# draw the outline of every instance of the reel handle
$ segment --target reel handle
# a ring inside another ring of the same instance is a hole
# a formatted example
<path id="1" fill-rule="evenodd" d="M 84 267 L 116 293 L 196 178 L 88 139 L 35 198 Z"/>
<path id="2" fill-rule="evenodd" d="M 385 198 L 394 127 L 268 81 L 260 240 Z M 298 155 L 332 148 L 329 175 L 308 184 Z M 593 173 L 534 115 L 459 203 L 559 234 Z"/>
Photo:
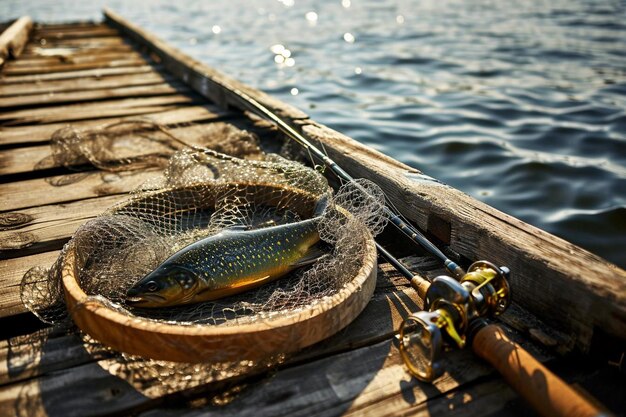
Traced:
<path id="1" fill-rule="evenodd" d="M 491 364 L 519 394 L 527 400 L 541 415 L 553 417 L 557 416 L 578 417 L 607 416 L 611 415 L 603 411 L 591 403 L 562 380 L 547 369 L 522 347 L 508 338 L 502 329 L 492 323 L 481 328 L 474 334 L 472 345 L 473 351 L 479 356 Z"/>

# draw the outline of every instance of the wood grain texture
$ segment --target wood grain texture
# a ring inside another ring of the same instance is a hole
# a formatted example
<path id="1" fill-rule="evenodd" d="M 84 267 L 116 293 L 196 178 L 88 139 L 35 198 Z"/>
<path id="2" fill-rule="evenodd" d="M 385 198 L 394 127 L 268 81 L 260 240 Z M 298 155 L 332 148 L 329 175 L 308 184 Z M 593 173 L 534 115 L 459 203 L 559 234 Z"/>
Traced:
<path id="1" fill-rule="evenodd" d="M 20 59 L 11 63 L 11 68 L 15 69 L 20 68 L 26 69 L 31 68 L 39 68 L 47 66 L 54 66 L 62 64 L 73 65 L 78 65 L 97 62 L 110 62 L 125 59 L 140 59 L 144 58 L 141 54 L 131 49 L 123 51 L 100 51 L 97 54 L 90 50 L 91 53 L 76 54 L 67 50 L 59 54 L 57 49 L 53 55 L 47 54 L 43 55 L 40 53 L 38 57 L 21 56 Z"/>
<path id="2" fill-rule="evenodd" d="M 144 58 L 129 58 L 121 57 L 118 59 L 103 59 L 97 58 L 90 62 L 75 63 L 41 64 L 25 66 L 13 65 L 11 61 L 6 64 L 3 73 L 7 75 L 26 75 L 41 74 L 92 69 L 105 68 L 109 68 L 146 65 Z"/>
<path id="3" fill-rule="evenodd" d="M 133 172 L 117 174 L 94 171 L 50 177 L 43 179 L 36 179 L 0 184 L 0 212 L 14 211 L 20 209 L 58 203 L 69 202 L 89 198 L 108 195 L 126 193 L 136 188 L 147 180 L 159 174 L 159 171 Z"/>
<path id="4" fill-rule="evenodd" d="M 144 85 L 124 87 L 118 87 L 78 91 L 34 94 L 6 97 L 0 98 L 0 109 L 31 106 L 45 106 L 53 104 L 72 103 L 84 101 L 93 104 L 94 101 L 118 98 L 132 98 L 158 96 L 164 96 L 174 94 L 183 94 L 190 90 L 187 86 L 179 82 L 169 82 L 150 85 Z"/>
<path id="5" fill-rule="evenodd" d="M 104 37 L 110 37 L 117 36 L 118 32 L 114 29 L 105 25 L 99 25 L 99 26 L 76 28 L 53 29 L 45 28 L 36 28 L 31 35 L 31 39 L 35 41 L 39 41 L 42 39 L 53 40 L 85 38 Z"/>
<path id="6" fill-rule="evenodd" d="M 29 51 L 35 48 L 49 48 L 72 47 L 90 48 L 108 46 L 129 44 L 128 40 L 119 36 L 110 36 L 106 37 L 92 37 L 73 39 L 60 39 L 40 40 L 36 42 L 29 43 L 24 50 Z"/>
<path id="7" fill-rule="evenodd" d="M 531 355 L 518 345 L 510 340 L 504 332 L 497 326 L 492 324 L 486 326 L 478 331 L 472 343 L 472 348 L 475 353 L 489 363 L 503 375 L 504 379 L 544 417 L 595 417 L 601 414 L 601 410 L 586 399 L 565 382 L 551 372 Z"/>
<path id="8" fill-rule="evenodd" d="M 77 92 L 98 89 L 105 89 L 146 85 L 158 84 L 171 81 L 171 77 L 162 75 L 155 72 L 147 72 L 147 73 L 124 75 L 94 75 L 85 77 L 62 80 L 51 81 L 23 84 L 4 84 L 0 83 L 0 104 L 5 97 L 39 94 Z"/>
<path id="9" fill-rule="evenodd" d="M 58 249 L 65 244 L 80 225 L 101 213 L 116 203 L 128 197 L 124 194 L 116 194 L 116 195 L 93 198 L 67 203 L 47 205 L 42 205 L 17 211 L 0 213 L 0 222 L 8 226 L 0 227 L 0 250 L 6 256 L 26 248 L 35 249 L 39 251 Z M 8 218 L 21 219 L 13 222 L 3 221 Z"/>
<path id="10" fill-rule="evenodd" d="M 72 121 L 72 125 L 79 129 L 85 129 L 98 127 L 122 121 L 137 120 L 149 120 L 166 126 L 179 124 L 204 122 L 232 117 L 234 113 L 221 110 L 211 104 L 200 106 L 183 106 L 167 110 L 162 110 L 129 117 L 119 117 L 99 118 L 95 120 L 84 119 Z M 0 127 L 0 145 L 12 145 L 46 143 L 49 142 L 52 135 L 57 130 L 67 126 L 68 122 L 61 122 L 59 123 L 50 123 L 45 125 L 10 127 Z"/>
<path id="11" fill-rule="evenodd" d="M 0 317 L 6 317 L 26 312 L 26 310 L 20 299 L 20 284 L 23 276 L 29 269 L 36 266 L 49 267 L 55 262 L 59 254 L 59 251 L 51 251 L 29 256 L 25 256 L 17 258 L 0 260 L 0 288 L 3 288 L 0 292 Z"/>
<path id="12" fill-rule="evenodd" d="M 0 153 L 0 176 L 7 175 L 33 173 L 39 171 L 62 167 L 61 161 L 55 160 L 52 154 L 52 148 L 48 145 L 40 145 L 6 150 Z M 219 148 L 219 139 L 225 137 L 217 132 L 222 129 L 227 132 L 242 132 L 234 127 L 217 121 L 217 116 L 213 125 L 203 124 L 196 124 L 189 126 L 168 128 L 168 131 L 176 137 L 184 139 L 185 143 L 202 147 L 211 146 L 215 148 Z M 115 160 L 126 158 L 135 158 L 155 154 L 167 155 L 173 152 L 171 148 L 155 143 L 151 143 L 146 140 L 140 143 L 128 144 L 119 143 L 115 153 Z M 71 125 L 76 128 L 80 126 Z M 101 127 L 105 126 L 100 122 Z M 184 121 L 188 123 L 189 119 Z"/>
<path id="13" fill-rule="evenodd" d="M 54 58 L 57 62 L 72 61 L 76 61 L 76 59 L 84 59 L 91 56 L 94 57 L 101 54 L 137 53 L 137 50 L 131 45 L 122 44 L 87 48 L 74 47 L 56 48 L 43 48 L 39 47 L 30 49 L 22 53 L 18 62 L 27 59 L 33 61 L 34 63 L 48 61 Z"/>
<path id="14" fill-rule="evenodd" d="M 139 74 L 152 72 L 158 69 L 158 66 L 144 65 L 138 66 L 130 66 L 115 68 L 100 68 L 76 71 L 57 72 L 46 74 L 23 75 L 9 76 L 0 72 L 0 85 L 35 83 L 42 83 L 47 81 L 89 77 L 94 77 L 98 78 L 103 76 L 112 75 L 118 75 Z"/>
<path id="15" fill-rule="evenodd" d="M 66 122 L 89 119 L 106 118 L 118 116 L 132 116 L 168 110 L 172 110 L 181 105 L 193 103 L 193 98 L 187 95 L 172 94 L 170 95 L 144 98 L 130 98 L 87 103 L 62 105 L 38 108 L 7 111 L 0 114 L 0 126 L 5 126 L 44 123 Z"/>

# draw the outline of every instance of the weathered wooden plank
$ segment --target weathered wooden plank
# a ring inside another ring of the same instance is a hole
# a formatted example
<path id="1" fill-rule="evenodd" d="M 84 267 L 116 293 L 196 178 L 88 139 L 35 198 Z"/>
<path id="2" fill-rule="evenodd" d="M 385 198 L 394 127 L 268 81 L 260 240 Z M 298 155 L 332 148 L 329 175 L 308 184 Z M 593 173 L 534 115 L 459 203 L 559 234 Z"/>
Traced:
<path id="1" fill-rule="evenodd" d="M 110 36 L 108 37 L 96 37 L 90 38 L 68 39 L 49 39 L 51 40 L 42 39 L 38 41 L 27 44 L 26 50 L 30 50 L 38 47 L 47 48 L 70 47 L 74 47 L 78 46 L 82 48 L 87 48 L 108 46 L 115 45 L 128 44 L 128 40 L 119 36 Z"/>
<path id="2" fill-rule="evenodd" d="M 28 40 L 30 30 L 32 29 L 33 23 L 29 16 L 25 16 L 18 19 L 0 34 L 0 66 L 5 63 L 8 58 L 16 58 L 20 56 Z"/>
<path id="3" fill-rule="evenodd" d="M 475 360 L 468 351 L 453 352 L 451 361 L 450 372 L 431 385 L 420 383 L 408 376 L 402 364 L 397 350 L 390 339 L 382 342 L 341 353 L 296 366 L 287 366 L 271 378 L 255 384 L 228 405 L 219 409 L 220 415 L 311 415 L 315 414 L 336 415 L 366 407 L 394 396 L 408 395 L 413 399 L 412 404 L 404 404 L 405 409 L 438 397 L 492 373 L 488 368 Z M 107 370 L 116 363 L 106 359 L 99 362 L 80 365 L 68 371 L 51 372 L 38 378 L 0 387 L 0 410 L 5 415 L 11 415 L 17 401 L 30 405 L 29 415 L 39 414 L 44 406 L 48 414 L 59 415 L 89 415 L 114 413 L 131 413 L 159 404 L 141 394 L 159 390 L 155 380 L 145 382 L 136 390 L 127 381 L 114 377 Z M 188 415 L 200 415 L 204 410 L 199 410 Z M 117 392 L 111 396 L 112 387 Z M 185 390 L 185 385 L 181 383 L 181 389 Z M 80 401 L 74 400 L 79 395 Z"/>
<path id="4" fill-rule="evenodd" d="M 57 30 L 61 31 L 82 30 L 90 28 L 95 28 L 102 27 L 103 23 L 90 20 L 75 20 L 77 21 L 72 21 L 57 23 L 41 23 L 39 22 L 35 23 L 35 29 L 40 30 Z"/>
<path id="5" fill-rule="evenodd" d="M 97 53 L 81 54 L 75 54 L 68 51 L 61 53 L 56 53 L 52 55 L 42 55 L 32 58 L 24 56 L 14 62 L 12 62 L 10 68 L 14 69 L 21 68 L 25 69 L 32 68 L 38 68 L 46 66 L 55 66 L 60 64 L 75 65 L 79 65 L 87 63 L 100 62 L 107 62 L 125 59 L 143 59 L 142 55 L 134 50 L 128 51 L 110 51 Z"/>
<path id="6" fill-rule="evenodd" d="M 62 80 L 87 77 L 101 77 L 109 75 L 123 75 L 149 73 L 159 69 L 159 66 L 143 65 L 139 66 L 131 66 L 115 68 L 100 68 L 76 71 L 58 72 L 46 74 L 22 75 L 10 76 L 0 73 L 0 85 L 31 83 L 42 83 L 54 80 Z"/>
<path id="7" fill-rule="evenodd" d="M 25 312 L 26 310 L 20 298 L 20 284 L 25 273 L 31 268 L 35 266 L 50 267 L 56 260 L 60 252 L 57 250 L 33 255 L 10 259 L 0 260 L 0 287 L 3 289 L 0 292 L 0 317 L 4 317 L 11 316 Z"/>
<path id="8" fill-rule="evenodd" d="M 0 242 L 0 250 L 4 255 L 8 255 L 15 251 L 26 248 L 31 248 L 35 244 L 38 251 L 58 249 L 66 242 L 81 224 L 103 212 L 108 208 L 126 198 L 126 194 L 116 194 L 116 195 L 91 198 L 74 202 L 39 206 L 12 212 L 0 213 Z"/>
<path id="9" fill-rule="evenodd" d="M 91 48 L 72 47 L 56 48 L 34 48 L 23 52 L 19 61 L 26 59 L 35 60 L 40 60 L 44 61 L 51 58 L 62 59 L 68 59 L 81 58 L 91 56 L 96 56 L 102 54 L 120 53 L 129 52 L 137 52 L 136 48 L 131 45 L 121 44 L 123 45 L 115 45 Z"/>
<path id="10" fill-rule="evenodd" d="M 222 85 L 251 94 L 254 98 L 279 114 L 290 119 L 303 119 L 308 117 L 304 112 L 279 101 L 262 92 L 251 88 L 234 79 L 227 76 L 215 70 L 172 47 L 150 33 L 126 20 L 111 10 L 105 9 L 105 16 L 107 23 L 132 39 L 147 47 L 151 52 L 159 57 L 161 65 L 173 74 L 177 76 L 199 93 L 223 107 L 230 105 L 241 108 L 241 102 L 232 95 L 223 94 Z"/>
<path id="11" fill-rule="evenodd" d="M 93 76 L 61 80 L 24 84 L 0 84 L 0 105 L 4 97 L 22 95 L 27 95 L 47 93 L 77 92 L 91 90 L 108 88 L 107 89 L 133 86 L 157 84 L 171 81 L 172 77 L 153 72 L 125 75 Z"/>
<path id="12" fill-rule="evenodd" d="M 148 179 L 158 175 L 156 171 L 140 172 L 130 172 L 117 174 L 94 171 L 51 177 L 44 179 L 36 179 L 0 184 L 0 212 L 57 203 L 68 202 L 101 196 L 126 193 L 136 188 Z"/>
<path id="13" fill-rule="evenodd" d="M 0 175 L 4 175 L 27 172 L 44 169 L 44 165 L 42 163 L 45 159 L 49 159 L 51 155 L 50 146 L 45 146 L 29 147 L 26 152 L 20 152 L 20 150 L 11 150 L 0 152 Z"/>
<path id="14" fill-rule="evenodd" d="M 193 102 L 193 98 L 185 95 L 168 95 L 164 96 L 135 99 L 122 99 L 90 103 L 54 106 L 42 108 L 9 111 L 0 114 L 0 124 L 5 126 L 42 123 L 49 123 L 120 116 L 127 116 L 151 113 L 167 110 L 172 110 L 174 106 Z"/>
<path id="15" fill-rule="evenodd" d="M 535 414 L 502 379 L 495 377 L 470 383 L 438 396 L 434 396 L 427 401 L 419 402 L 408 391 L 402 390 L 388 397 L 350 407 L 344 416 L 359 416 L 363 415 L 384 416 L 409 415 L 414 416 L 441 416 L 450 417 L 459 416 L 463 417 L 476 416 L 512 416 L 515 409 L 515 415 L 531 416 Z"/>
<path id="16" fill-rule="evenodd" d="M 186 85 L 179 82 L 167 82 L 163 83 L 150 85 L 142 85 L 126 87 L 108 88 L 89 90 L 83 90 L 67 92 L 45 93 L 6 97 L 0 98 L 0 109 L 9 108 L 31 106 L 40 106 L 54 104 L 84 102 L 117 98 L 129 98 L 159 96 L 165 96 L 171 94 L 184 93 L 190 90 Z"/>
<path id="17" fill-rule="evenodd" d="M 72 125 L 80 129 L 92 128 L 125 120 L 138 120 L 136 119 L 148 120 L 165 125 L 174 125 L 184 123 L 195 123 L 225 118 L 234 116 L 232 112 L 223 111 L 212 105 L 207 105 L 203 106 L 185 106 L 168 110 L 123 118 L 112 118 L 92 120 L 81 120 L 72 122 Z M 5 127 L 0 127 L 0 145 L 9 145 L 45 143 L 49 141 L 53 133 L 62 128 L 68 126 L 65 122 L 33 126 Z"/>
<path id="18" fill-rule="evenodd" d="M 100 21 L 82 21 L 73 23 L 69 22 L 55 23 L 45 23 L 39 22 L 35 23 L 34 30 L 38 32 L 65 33 L 95 31 L 100 31 L 109 27 Z"/>
<path id="19" fill-rule="evenodd" d="M 2 72 L 7 75 L 21 75 L 44 74 L 56 72 L 65 72 L 70 71 L 103 68 L 111 68 L 131 66 L 138 66 L 145 65 L 146 61 L 142 58 L 119 58 L 121 59 L 109 60 L 96 60 L 92 62 L 76 63 L 67 63 L 34 65 L 25 67 L 10 65 L 14 62 L 8 62 Z"/>
<path id="20" fill-rule="evenodd" d="M 33 172 L 62 166 L 52 156 L 52 151 L 49 145 L 43 145 L 7 150 L 0 153 L 0 176 L 13 174 Z M 206 125 L 200 124 L 184 127 L 175 127 L 168 130 L 175 136 L 184 139 L 186 143 L 194 145 L 215 147 L 220 140 L 219 129 L 231 131 L 238 129 L 218 122 L 210 128 Z M 116 155 L 117 159 L 138 157 L 156 153 L 170 153 L 171 149 L 156 143 L 145 142 L 132 144 L 124 143 L 125 149 L 117 148 Z"/>
<path id="21" fill-rule="evenodd" d="M 451 187 L 442 184 L 409 167 L 393 163 L 375 151 L 323 126 L 312 124 L 304 127 L 304 131 L 316 140 L 322 141 L 330 156 L 353 176 L 369 178 L 382 187 L 386 194 L 405 216 L 425 230 L 442 223 L 450 225 L 450 236 L 439 236 L 441 240 L 450 242 L 451 249 L 471 259 L 487 259 L 497 264 L 510 266 L 512 272 L 511 283 L 513 297 L 520 305 L 559 330 L 575 336 L 576 347 L 585 352 L 589 350 L 595 329 L 600 328 L 614 336 L 623 338 L 626 333 L 626 271 L 572 244 L 505 214 Z"/>
<path id="22" fill-rule="evenodd" d="M 408 388 L 386 398 L 377 398 L 373 401 L 353 408 L 346 404 L 344 407 L 336 407 L 311 414 L 318 416 L 381 416 L 450 417 L 459 416 L 463 417 L 478 416 L 504 417 L 517 416 L 535 416 L 534 412 L 530 409 L 506 383 L 499 378 L 485 378 L 468 384 L 440 395 L 433 396 L 426 401 L 418 402 Z M 221 415 L 221 406 L 211 406 L 199 409 L 195 407 L 183 408 L 157 408 L 138 414 L 141 417 L 187 417 Z M 250 408 L 242 411 L 241 416 L 263 416 L 268 415 L 265 410 L 257 412 Z M 308 408 L 297 411 L 294 415 L 307 415 Z M 245 397 L 248 391 L 244 391 L 240 396 Z M 404 386 L 405 380 L 398 382 Z M 234 402 L 240 401 L 235 397 Z M 284 415 L 278 412 L 278 416 Z M 289 401 L 289 396 L 285 401 Z"/>
<path id="23" fill-rule="evenodd" d="M 76 28 L 66 28 L 61 30 L 44 28 L 38 28 L 33 31 L 31 38 L 34 41 L 38 41 L 41 39 L 52 40 L 86 38 L 119 36 L 119 34 L 116 30 L 105 25 L 101 25 L 99 26 Z"/>

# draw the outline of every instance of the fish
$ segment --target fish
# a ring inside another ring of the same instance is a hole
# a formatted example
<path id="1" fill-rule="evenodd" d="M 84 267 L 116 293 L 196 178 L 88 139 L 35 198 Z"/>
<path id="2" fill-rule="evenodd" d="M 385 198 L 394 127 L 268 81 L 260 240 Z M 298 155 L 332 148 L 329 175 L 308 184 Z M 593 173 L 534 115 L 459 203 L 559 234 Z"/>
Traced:
<path id="1" fill-rule="evenodd" d="M 125 301 L 130 306 L 144 308 L 168 307 L 210 301 L 237 294 L 257 287 L 277 279 L 298 268 L 312 264 L 326 253 L 319 245 L 320 239 L 318 225 L 329 202 L 325 196 L 316 203 L 314 217 L 296 222 L 252 230 L 242 226 L 228 228 L 216 234 L 200 240 L 182 249 L 171 256 L 131 287 L 127 292 Z"/>

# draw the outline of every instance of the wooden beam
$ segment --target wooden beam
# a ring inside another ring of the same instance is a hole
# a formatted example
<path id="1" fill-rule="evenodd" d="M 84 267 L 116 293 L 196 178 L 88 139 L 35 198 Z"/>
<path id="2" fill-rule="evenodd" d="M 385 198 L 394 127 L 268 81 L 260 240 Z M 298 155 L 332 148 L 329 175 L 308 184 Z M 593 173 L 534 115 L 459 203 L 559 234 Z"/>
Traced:
<path id="1" fill-rule="evenodd" d="M 114 60 L 97 60 L 92 62 L 76 63 L 69 63 L 32 65 L 27 67 L 15 66 L 10 61 L 3 70 L 3 73 L 7 75 L 26 75 L 43 74 L 91 69 L 110 68 L 133 66 L 142 66 L 147 62 L 142 58 L 134 58 L 122 58 Z"/>
<path id="2" fill-rule="evenodd" d="M 15 252 L 23 255 L 23 249 L 35 246 L 38 251 L 58 250 L 65 244 L 80 225 L 102 213 L 111 206 L 127 198 L 127 194 L 114 194 L 114 195 L 83 199 L 73 202 L 58 204 L 44 205 L 8 212 L 0 213 L 0 242 L 0 250 L 3 256 L 9 256 Z"/>
<path id="3" fill-rule="evenodd" d="M 29 16 L 23 16 L 18 19 L 8 28 L 0 34 L 0 67 L 10 58 L 17 58 L 22 52 L 29 37 L 29 33 L 32 28 L 33 23 Z"/>
<path id="4" fill-rule="evenodd" d="M 125 75 L 92 76 L 60 80 L 53 80 L 39 83 L 17 84 L 4 84 L 0 83 L 0 103 L 2 103 L 4 97 L 27 95 L 42 94 L 76 92 L 101 89 L 107 89 L 158 84 L 170 81 L 172 77 L 160 74 L 156 72 L 149 72 L 145 73 Z"/>
<path id="5" fill-rule="evenodd" d="M 59 40 L 83 38 L 106 37 L 110 37 L 118 35 L 117 31 L 105 25 L 101 25 L 99 26 L 69 29 L 67 28 L 59 30 L 60 29 L 36 28 L 31 37 L 35 41 L 40 41 L 41 39 L 52 40 Z"/>
<path id="6" fill-rule="evenodd" d="M 11 68 L 14 69 L 20 68 L 25 69 L 35 67 L 53 66 L 62 64 L 75 65 L 97 62 L 109 62 L 124 59 L 143 59 L 142 55 L 134 50 L 111 51 L 103 51 L 99 53 L 76 53 L 72 50 L 65 50 L 57 51 L 53 54 L 42 55 L 40 54 L 34 57 L 21 56 L 19 59 L 11 63 Z"/>
<path id="7" fill-rule="evenodd" d="M 2 289 L 0 292 L 0 317 L 7 317 L 26 312 L 27 311 L 20 298 L 20 284 L 25 273 L 31 268 L 36 266 L 49 267 L 55 262 L 60 252 L 59 250 L 11 259 L 0 260 L 0 285 Z"/>
<path id="8" fill-rule="evenodd" d="M 188 123 L 196 123 L 233 117 L 234 113 L 221 110 L 215 106 L 209 105 L 202 106 L 183 106 L 167 110 L 162 110 L 137 116 L 104 118 L 92 120 L 88 119 L 76 120 L 71 124 L 79 129 L 85 129 L 97 127 L 126 120 L 147 120 L 167 126 Z M 67 126 L 67 122 L 33 125 L 14 127 L 0 127 L 0 146 L 4 145 L 37 144 L 45 143 L 49 142 L 53 133 L 62 128 Z"/>
<path id="9" fill-rule="evenodd" d="M 62 80 L 86 77 L 95 77 L 97 78 L 109 75 L 122 75 L 135 74 L 150 73 L 158 70 L 159 66 L 144 65 L 139 66 L 128 66 L 116 68 L 99 68 L 86 70 L 59 72 L 43 74 L 7 76 L 4 74 L 0 73 L 0 85 L 34 83 L 42 83 L 54 80 Z"/>
<path id="10" fill-rule="evenodd" d="M 97 104 L 96 101 L 117 98 L 136 98 L 141 97 L 164 96 L 174 94 L 183 94 L 190 90 L 185 84 L 178 82 L 166 82 L 150 85 L 127 86 L 97 89 L 90 89 L 66 92 L 48 93 L 44 93 L 25 95 L 5 97 L 0 98 L 0 109 L 33 106 L 44 106 L 52 104 L 86 102 L 90 104 Z"/>
<path id="11" fill-rule="evenodd" d="M 174 109 L 176 106 L 192 103 L 193 99 L 187 95 L 170 95 L 135 99 L 131 98 L 103 101 L 90 103 L 63 105 L 31 109 L 14 110 L 0 113 L 0 125 L 9 126 L 48 123 L 77 121 L 78 120 L 139 115 Z"/>
<path id="12" fill-rule="evenodd" d="M 128 41 L 124 38 L 120 36 L 110 36 L 108 37 L 95 37 L 89 38 L 67 39 L 61 39 L 41 40 L 35 43 L 29 43 L 25 49 L 30 50 L 34 48 L 49 48 L 70 47 L 74 47 L 78 46 L 82 48 L 88 48 L 128 44 Z"/>
<path id="13" fill-rule="evenodd" d="M 132 52 L 138 51 L 131 45 L 122 44 L 120 45 L 115 45 L 90 48 L 73 47 L 57 48 L 33 48 L 23 52 L 18 62 L 26 59 L 33 60 L 45 61 L 51 58 L 55 58 L 59 60 L 66 60 L 80 58 L 85 58 L 89 56 L 96 56 L 100 54 L 106 54 Z"/>
<path id="14" fill-rule="evenodd" d="M 117 174 L 94 171 L 80 173 L 0 184 L 0 212 L 4 212 L 50 204 L 68 202 L 100 196 L 127 193 L 140 185 L 149 179 L 159 175 L 158 171 L 136 172 L 130 172 Z"/>
<path id="15" fill-rule="evenodd" d="M 0 176 L 23 173 L 27 173 L 61 167 L 58 161 L 54 160 L 50 146 L 42 145 L 6 150 L 0 153 Z M 226 145 L 229 139 L 223 135 L 235 132 L 242 132 L 234 126 L 212 120 L 216 122 L 210 125 L 206 124 L 195 124 L 191 126 L 169 128 L 170 132 L 177 137 L 183 138 L 186 143 L 198 146 L 219 149 L 221 145 Z M 151 143 L 147 140 L 131 143 L 127 140 L 122 142 L 115 152 L 115 159 L 120 160 L 124 158 L 133 158 L 157 153 L 168 154 L 172 152 L 171 148 L 162 145 L 158 143 Z"/>

